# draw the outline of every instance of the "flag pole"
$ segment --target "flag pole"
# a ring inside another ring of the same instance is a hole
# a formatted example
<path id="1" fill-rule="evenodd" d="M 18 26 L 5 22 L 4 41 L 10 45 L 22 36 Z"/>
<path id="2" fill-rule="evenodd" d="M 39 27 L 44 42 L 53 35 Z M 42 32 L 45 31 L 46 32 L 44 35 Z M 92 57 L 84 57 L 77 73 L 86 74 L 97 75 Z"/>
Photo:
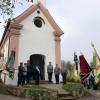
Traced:
<path id="1" fill-rule="evenodd" d="M 99 68 L 98 70 L 97 66 L 98 68 L 97 64 L 98 62 L 99 61 L 100 63 L 100 59 L 96 50 L 93 43 L 91 43 L 92 48 L 93 46 L 94 52 L 93 59 L 94 67 L 94 71 L 95 81 L 97 84 L 99 79 L 97 77 L 100 73 L 100 71 L 98 75 Z M 99 60 L 97 61 L 97 58 Z M 100 65 L 100 64 L 99 63 L 99 65 Z"/>
<path id="2" fill-rule="evenodd" d="M 91 45 L 93 48 L 100 62 L 100 59 L 97 52 L 95 47 L 93 43 L 91 43 Z"/>
<path id="3" fill-rule="evenodd" d="M 76 68 L 77 74 L 78 76 L 78 58 L 75 51 L 74 52 L 74 60 Z"/>

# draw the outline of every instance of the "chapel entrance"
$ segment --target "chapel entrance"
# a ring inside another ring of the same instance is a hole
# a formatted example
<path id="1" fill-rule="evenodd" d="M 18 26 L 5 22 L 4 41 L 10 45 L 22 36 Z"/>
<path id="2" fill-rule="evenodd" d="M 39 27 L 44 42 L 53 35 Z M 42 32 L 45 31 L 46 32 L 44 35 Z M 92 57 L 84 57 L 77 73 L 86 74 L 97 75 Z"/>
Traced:
<path id="1" fill-rule="evenodd" d="M 40 54 L 34 54 L 30 55 L 30 62 L 33 67 L 33 68 L 37 65 L 39 65 L 40 72 L 40 76 L 41 80 L 44 80 L 45 78 L 45 56 Z"/>

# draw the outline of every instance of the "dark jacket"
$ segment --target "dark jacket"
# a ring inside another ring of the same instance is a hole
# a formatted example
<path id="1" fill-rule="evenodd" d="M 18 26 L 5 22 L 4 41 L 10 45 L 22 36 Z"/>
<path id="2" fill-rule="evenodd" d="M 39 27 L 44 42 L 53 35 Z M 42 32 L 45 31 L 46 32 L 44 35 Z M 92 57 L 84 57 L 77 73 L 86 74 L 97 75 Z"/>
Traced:
<path id="1" fill-rule="evenodd" d="M 23 66 L 19 66 L 18 69 L 18 76 L 22 76 L 23 74 Z"/>
<path id="2" fill-rule="evenodd" d="M 35 68 L 33 72 L 33 73 L 35 80 L 39 80 L 40 76 L 40 72 Z"/>

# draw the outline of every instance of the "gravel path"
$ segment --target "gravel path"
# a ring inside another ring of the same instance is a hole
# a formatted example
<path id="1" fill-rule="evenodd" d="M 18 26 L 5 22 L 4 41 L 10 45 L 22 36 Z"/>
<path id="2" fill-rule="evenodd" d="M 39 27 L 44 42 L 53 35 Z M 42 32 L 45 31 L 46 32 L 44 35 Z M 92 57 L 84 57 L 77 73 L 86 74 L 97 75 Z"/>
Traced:
<path id="1" fill-rule="evenodd" d="M 30 100 L 32 99 L 25 98 L 21 98 L 13 96 L 0 94 L 0 100 Z"/>
<path id="2" fill-rule="evenodd" d="M 90 88 L 89 92 L 93 95 L 91 97 L 87 97 L 79 99 L 80 100 L 100 100 L 100 91 L 98 90 L 91 90 Z"/>

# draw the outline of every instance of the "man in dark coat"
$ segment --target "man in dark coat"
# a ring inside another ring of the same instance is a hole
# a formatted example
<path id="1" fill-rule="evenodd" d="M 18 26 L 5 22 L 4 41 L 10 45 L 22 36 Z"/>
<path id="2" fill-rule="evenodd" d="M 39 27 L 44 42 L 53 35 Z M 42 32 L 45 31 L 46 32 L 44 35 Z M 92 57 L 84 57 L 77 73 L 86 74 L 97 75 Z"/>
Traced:
<path id="1" fill-rule="evenodd" d="M 35 80 L 35 85 L 39 85 L 40 75 L 40 70 L 38 65 L 37 64 L 33 72 Z"/>
<path id="2" fill-rule="evenodd" d="M 27 82 L 28 84 L 33 75 L 33 69 L 31 65 L 29 59 L 27 62 Z"/>
<path id="3" fill-rule="evenodd" d="M 20 62 L 20 65 L 18 67 L 18 86 L 21 85 L 22 85 L 23 79 L 23 62 Z"/>

